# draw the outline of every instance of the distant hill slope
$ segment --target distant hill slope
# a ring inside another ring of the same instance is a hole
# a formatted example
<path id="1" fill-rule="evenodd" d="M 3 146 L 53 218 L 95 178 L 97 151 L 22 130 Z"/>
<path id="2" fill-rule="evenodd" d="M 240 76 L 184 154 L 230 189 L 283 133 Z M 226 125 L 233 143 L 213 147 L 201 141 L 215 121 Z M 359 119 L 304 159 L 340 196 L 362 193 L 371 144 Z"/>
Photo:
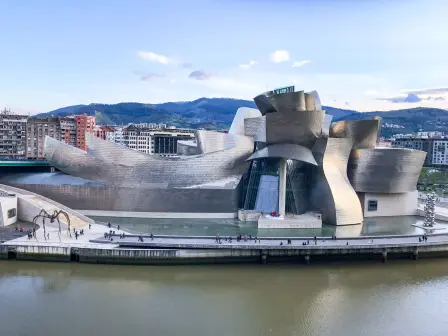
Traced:
<path id="1" fill-rule="evenodd" d="M 246 107 L 256 108 L 253 101 L 224 98 L 201 98 L 193 101 L 179 102 L 170 102 L 158 104 L 127 103 L 78 105 L 66 107 L 49 112 L 40 114 L 37 116 L 65 116 L 85 113 L 89 115 L 95 115 L 98 124 L 108 124 L 125 125 L 129 123 L 163 123 L 174 126 L 186 128 L 227 129 L 230 125 L 237 108 Z M 389 111 L 383 111 L 360 113 L 356 111 L 324 106 L 327 114 L 333 115 L 333 121 L 345 119 L 357 120 L 370 119 L 374 116 L 381 116 L 383 120 L 382 136 L 388 136 L 398 133 L 409 133 L 421 130 L 428 131 L 443 131 L 448 133 L 448 110 L 432 108 L 418 108 Z M 388 128 L 384 126 L 386 123 L 399 126 L 399 128 Z"/>
<path id="2" fill-rule="evenodd" d="M 443 109 L 433 108 L 427 108 L 421 107 L 419 108 L 406 109 L 390 111 L 382 111 L 359 113 L 355 113 L 347 115 L 342 118 L 338 118 L 338 120 L 344 119 L 349 120 L 359 120 L 370 119 L 374 116 L 379 116 L 383 118 L 382 136 L 388 137 L 393 134 L 402 133 L 411 133 L 421 131 L 440 131 L 448 133 L 448 111 Z M 385 124 L 399 125 L 402 128 L 387 128 Z"/>
<path id="3" fill-rule="evenodd" d="M 164 123 L 179 127 L 192 128 L 225 129 L 229 127 L 238 108 L 243 107 L 257 108 L 253 101 L 224 98 L 201 98 L 194 101 L 180 102 L 170 102 L 159 104 L 125 103 L 113 104 L 96 104 L 71 106 L 58 109 L 50 112 L 40 114 L 37 116 L 67 116 L 75 114 L 82 114 L 95 115 L 98 124 L 114 124 L 121 125 L 131 123 Z M 325 107 L 327 113 L 331 114 L 336 118 L 340 118 L 346 115 L 350 115 L 357 111 L 346 110 L 329 107 Z"/>

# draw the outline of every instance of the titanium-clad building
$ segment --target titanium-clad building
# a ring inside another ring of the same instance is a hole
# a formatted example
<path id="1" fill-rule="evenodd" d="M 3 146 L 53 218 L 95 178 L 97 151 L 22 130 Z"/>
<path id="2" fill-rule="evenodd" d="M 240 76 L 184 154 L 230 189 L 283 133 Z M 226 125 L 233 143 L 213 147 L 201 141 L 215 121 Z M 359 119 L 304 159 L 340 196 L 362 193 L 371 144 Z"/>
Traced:
<path id="1" fill-rule="evenodd" d="M 2 182 L 39 193 L 73 208 L 87 211 L 91 213 L 130 216 L 134 214 L 163 213 L 167 217 L 195 216 L 200 217 L 235 217 L 237 213 L 265 214 L 275 212 L 276 217 L 285 218 L 298 217 L 309 213 L 318 214 L 325 224 L 346 225 L 362 223 L 364 217 L 406 215 L 415 210 L 417 201 L 416 184 L 426 154 L 421 150 L 377 147 L 380 119 L 332 122 L 332 117 L 323 110 L 317 92 L 297 92 L 291 87 L 286 90 L 276 90 L 259 95 L 254 99 L 258 109 L 242 108 L 238 110 L 228 133 L 197 130 L 193 140 L 178 140 L 176 157 L 162 157 L 139 152 L 87 134 L 86 139 L 86 151 L 69 146 L 47 136 L 45 144 L 45 158 L 61 173 L 20 176 L 10 176 Z"/>

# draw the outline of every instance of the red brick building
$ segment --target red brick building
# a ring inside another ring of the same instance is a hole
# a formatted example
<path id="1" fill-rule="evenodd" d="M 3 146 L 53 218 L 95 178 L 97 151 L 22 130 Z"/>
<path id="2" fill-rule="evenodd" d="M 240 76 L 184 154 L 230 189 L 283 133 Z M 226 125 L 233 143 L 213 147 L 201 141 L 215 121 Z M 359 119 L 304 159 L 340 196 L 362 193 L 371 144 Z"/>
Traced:
<path id="1" fill-rule="evenodd" d="M 95 122 L 95 117 L 93 116 L 89 116 L 85 114 L 81 115 L 79 115 L 75 116 L 76 132 L 76 147 L 82 149 L 82 150 L 86 150 L 86 133 L 94 134 Z"/>

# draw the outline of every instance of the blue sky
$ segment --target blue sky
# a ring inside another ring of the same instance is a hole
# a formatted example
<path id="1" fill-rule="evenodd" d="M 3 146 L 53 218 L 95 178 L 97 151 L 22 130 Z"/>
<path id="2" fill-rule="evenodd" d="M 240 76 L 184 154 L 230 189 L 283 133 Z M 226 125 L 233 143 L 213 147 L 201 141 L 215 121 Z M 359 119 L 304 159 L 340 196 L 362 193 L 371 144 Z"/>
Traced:
<path id="1" fill-rule="evenodd" d="M 249 99 L 267 89 L 295 84 L 297 89 L 317 90 L 324 104 L 361 110 L 394 109 L 419 105 L 448 107 L 448 0 L 168 0 L 159 1 L 147 0 L 0 0 L 0 11 L 2 20 L 0 32 L 0 105 L 31 113 L 47 111 L 68 105 L 130 101 L 150 103 L 191 100 L 201 97 L 229 97 Z M 410 92 L 420 98 L 418 103 L 400 102 Z"/>

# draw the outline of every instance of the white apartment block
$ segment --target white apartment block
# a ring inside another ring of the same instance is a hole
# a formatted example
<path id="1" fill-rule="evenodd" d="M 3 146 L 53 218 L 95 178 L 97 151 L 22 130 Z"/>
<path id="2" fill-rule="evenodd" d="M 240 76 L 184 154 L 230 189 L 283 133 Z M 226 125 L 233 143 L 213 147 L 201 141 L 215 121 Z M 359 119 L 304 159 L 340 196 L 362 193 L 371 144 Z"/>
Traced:
<path id="1" fill-rule="evenodd" d="M 194 130 L 176 129 L 169 129 L 162 130 L 140 127 L 136 127 L 134 124 L 124 129 L 123 133 L 124 137 L 124 145 L 130 148 L 147 154 L 151 154 L 163 156 L 173 156 L 177 155 L 177 140 L 190 140 L 194 139 Z"/>
<path id="2" fill-rule="evenodd" d="M 448 140 L 434 140 L 432 156 L 432 164 L 437 165 L 448 165 Z"/>
<path id="3" fill-rule="evenodd" d="M 18 157 L 24 157 L 26 148 L 26 128 L 27 116 L 14 114 L 9 110 L 5 109 L 0 112 L 0 157 L 9 157 L 13 158 Z"/>

